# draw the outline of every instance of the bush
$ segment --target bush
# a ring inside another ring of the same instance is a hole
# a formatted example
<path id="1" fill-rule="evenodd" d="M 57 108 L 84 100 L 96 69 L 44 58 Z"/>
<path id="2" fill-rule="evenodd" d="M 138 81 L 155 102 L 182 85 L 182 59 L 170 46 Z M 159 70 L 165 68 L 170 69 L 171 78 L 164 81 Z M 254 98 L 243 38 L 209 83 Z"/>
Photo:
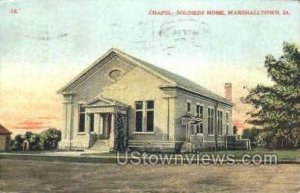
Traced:
<path id="1" fill-rule="evenodd" d="M 61 131 L 54 128 L 49 128 L 51 129 L 46 130 L 41 133 L 41 137 L 43 146 L 43 148 L 48 150 L 55 149 L 58 147 L 58 143 L 61 139 Z"/>

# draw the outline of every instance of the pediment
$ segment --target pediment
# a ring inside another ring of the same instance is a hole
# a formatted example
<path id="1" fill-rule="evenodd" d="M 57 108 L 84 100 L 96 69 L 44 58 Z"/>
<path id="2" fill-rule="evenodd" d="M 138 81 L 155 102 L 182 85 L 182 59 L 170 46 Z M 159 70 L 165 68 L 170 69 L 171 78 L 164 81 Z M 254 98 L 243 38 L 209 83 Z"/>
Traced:
<path id="1" fill-rule="evenodd" d="M 58 93 L 63 94 L 63 93 L 73 91 L 79 84 L 83 84 L 84 81 L 88 79 L 99 71 L 99 70 L 104 73 L 101 77 L 104 77 L 112 83 L 116 82 L 122 79 L 132 69 L 137 66 L 141 67 L 148 72 L 153 74 L 160 78 L 169 82 L 170 80 L 154 70 L 145 64 L 144 64 L 138 59 L 130 56 L 116 49 L 112 49 L 99 58 L 82 72 L 72 80 L 65 86 L 58 91 Z"/>
<path id="2" fill-rule="evenodd" d="M 115 104 L 114 101 L 108 99 L 100 98 L 102 97 L 98 97 L 88 102 L 87 104 L 88 108 L 90 106 L 110 106 Z"/>
<path id="3" fill-rule="evenodd" d="M 89 107 L 102 107 L 113 106 L 125 107 L 129 106 L 116 100 L 107 99 L 102 97 L 96 97 L 96 98 L 90 101 L 88 101 L 86 106 Z"/>

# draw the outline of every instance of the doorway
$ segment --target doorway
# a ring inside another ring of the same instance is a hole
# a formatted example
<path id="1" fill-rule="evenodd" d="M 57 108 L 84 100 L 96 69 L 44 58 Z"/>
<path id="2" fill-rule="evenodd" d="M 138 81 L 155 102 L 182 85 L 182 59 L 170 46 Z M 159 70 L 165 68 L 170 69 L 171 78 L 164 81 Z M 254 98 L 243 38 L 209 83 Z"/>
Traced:
<path id="1" fill-rule="evenodd" d="M 112 114 L 110 113 L 102 113 L 100 114 L 101 120 L 101 132 L 99 136 L 99 139 L 109 139 L 110 137 L 110 135 L 112 130 L 111 126 L 112 126 L 111 120 L 112 122 Z"/>

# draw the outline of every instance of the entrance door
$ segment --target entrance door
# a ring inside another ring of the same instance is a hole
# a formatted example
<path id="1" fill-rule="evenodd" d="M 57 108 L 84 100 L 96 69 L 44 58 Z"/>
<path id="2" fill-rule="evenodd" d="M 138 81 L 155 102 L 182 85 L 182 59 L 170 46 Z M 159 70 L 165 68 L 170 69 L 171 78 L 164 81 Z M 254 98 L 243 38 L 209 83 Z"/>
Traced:
<path id="1" fill-rule="evenodd" d="M 102 115 L 101 113 L 102 125 L 102 134 L 100 134 L 99 139 L 109 139 L 112 128 L 111 130 L 112 123 L 111 125 L 112 114 L 110 113 L 103 113 Z"/>

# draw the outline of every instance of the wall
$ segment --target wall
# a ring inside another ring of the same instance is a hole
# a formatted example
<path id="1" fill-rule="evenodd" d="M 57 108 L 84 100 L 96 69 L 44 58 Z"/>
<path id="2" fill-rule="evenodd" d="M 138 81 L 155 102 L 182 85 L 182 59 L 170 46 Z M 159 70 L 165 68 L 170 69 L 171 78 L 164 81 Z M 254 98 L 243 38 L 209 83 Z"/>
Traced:
<path id="1" fill-rule="evenodd" d="M 176 123 L 175 130 L 175 137 L 177 141 L 180 141 L 185 140 L 185 134 L 186 130 L 184 125 L 183 127 L 181 124 L 181 120 L 182 116 L 186 114 L 187 108 L 187 101 L 191 101 L 191 113 L 195 114 L 196 112 L 196 105 L 199 104 L 199 105 L 203 105 L 204 109 L 203 112 L 204 114 L 203 127 L 204 145 L 209 146 L 213 146 L 215 145 L 215 131 L 214 134 L 209 136 L 208 131 L 208 118 L 207 120 L 208 114 L 208 107 L 214 108 L 215 110 L 216 102 L 210 99 L 193 94 L 185 92 L 186 91 L 177 90 L 176 95 L 176 100 L 175 123 Z M 224 111 L 223 112 L 223 124 L 222 128 L 223 130 L 223 134 L 227 133 L 226 132 L 225 121 L 225 112 L 229 112 L 229 134 L 232 134 L 233 130 L 232 125 L 232 112 L 231 107 L 228 106 L 221 103 L 219 103 L 218 106 L 218 110 Z M 218 140 L 218 141 L 222 143 L 224 142 L 224 137 L 219 135 Z M 216 127 L 215 121 L 214 124 L 215 130 L 216 132 Z M 214 121 L 216 120 L 216 117 L 214 117 Z"/>
<path id="2" fill-rule="evenodd" d="M 7 137 L 11 137 L 8 135 L 0 135 L 0 151 L 4 151 L 8 150 L 9 147 L 7 147 L 6 141 Z M 7 144 L 9 145 L 9 143 Z"/>
<path id="3" fill-rule="evenodd" d="M 129 117 L 129 140 L 141 141 L 146 140 L 158 141 L 170 139 L 169 140 L 174 139 L 174 133 L 172 129 L 174 125 L 174 118 L 170 117 L 174 115 L 175 107 L 175 98 L 169 98 L 169 109 L 168 106 L 168 99 L 166 98 L 173 94 L 161 90 L 159 87 L 167 82 L 156 75 L 148 72 L 148 71 L 121 59 L 115 57 L 100 67 L 93 75 L 77 86 L 69 91 L 76 92 L 74 96 L 65 100 L 72 102 L 66 102 L 64 115 L 66 120 L 65 131 L 63 135 L 62 146 L 68 146 L 70 142 L 70 138 L 71 136 L 73 146 L 84 147 L 88 147 L 89 143 L 89 134 L 86 130 L 84 134 L 78 132 L 78 121 L 79 103 L 84 103 L 100 95 L 104 98 L 116 100 L 130 106 L 129 107 L 128 115 Z M 135 101 L 139 101 L 154 100 L 154 133 L 135 133 L 135 113 L 134 109 Z M 120 70 L 123 74 L 121 78 L 117 80 L 114 80 L 109 77 L 109 72 L 116 69 Z M 168 108 L 169 110 L 169 125 L 168 122 Z M 73 131 L 70 133 L 70 128 Z"/>

